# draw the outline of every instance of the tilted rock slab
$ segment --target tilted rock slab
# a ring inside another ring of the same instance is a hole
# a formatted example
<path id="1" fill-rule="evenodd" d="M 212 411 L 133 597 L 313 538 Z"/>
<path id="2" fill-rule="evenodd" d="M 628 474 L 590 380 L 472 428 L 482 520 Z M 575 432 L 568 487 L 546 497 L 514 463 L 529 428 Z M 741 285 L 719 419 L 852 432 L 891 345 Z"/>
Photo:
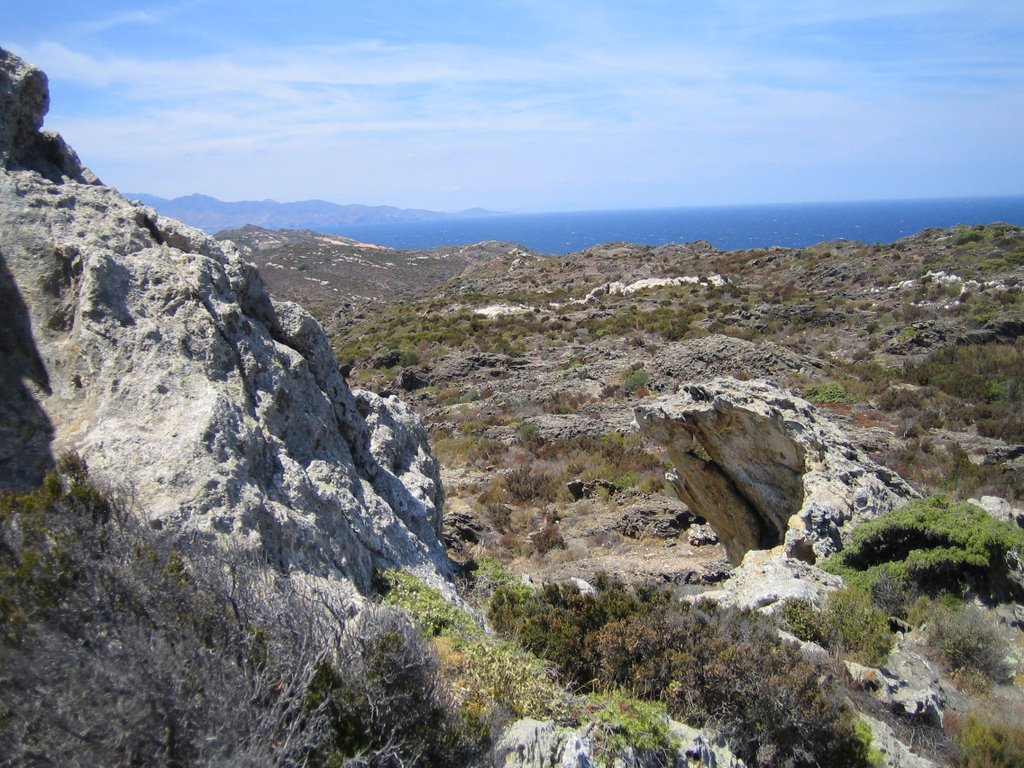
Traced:
<path id="1" fill-rule="evenodd" d="M 440 538 L 442 492 L 439 473 L 418 418 L 396 400 L 366 394 L 354 396 L 341 375 L 322 328 L 299 306 L 270 299 L 255 268 L 243 261 L 231 243 L 221 243 L 125 198 L 97 181 L 57 137 L 39 132 L 48 103 L 45 75 L 0 50 L 0 350 L 5 361 L 0 373 L 0 488 L 31 488 L 66 450 L 79 451 L 97 476 L 130 492 L 153 526 L 255 554 L 276 570 L 346 596 L 371 590 L 374 568 L 407 565 L 437 584 L 451 574 Z"/>
<path id="2" fill-rule="evenodd" d="M 812 563 L 843 548 L 842 534 L 848 523 L 869 519 L 903 504 L 919 495 L 894 472 L 876 464 L 848 441 L 839 429 L 810 403 L 764 380 L 746 381 L 723 377 L 706 384 L 686 384 L 674 395 L 644 401 L 634 411 L 642 434 L 666 448 L 677 472 L 669 478 L 680 498 L 715 529 L 731 560 L 738 564 L 748 551 L 783 546 L 785 554 Z"/>

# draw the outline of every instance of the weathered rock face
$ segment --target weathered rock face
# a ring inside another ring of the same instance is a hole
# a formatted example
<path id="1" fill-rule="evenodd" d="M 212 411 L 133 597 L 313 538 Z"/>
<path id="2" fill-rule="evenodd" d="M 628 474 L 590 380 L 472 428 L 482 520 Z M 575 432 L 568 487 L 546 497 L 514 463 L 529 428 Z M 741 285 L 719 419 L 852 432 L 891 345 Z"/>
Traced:
<path id="1" fill-rule="evenodd" d="M 82 166 L 77 156 L 56 133 L 41 130 L 43 119 L 49 107 L 48 83 L 45 74 L 5 50 L 0 49 L 0 164 L 3 168 L 34 170 L 48 179 L 58 182 L 64 177 L 88 184 L 97 184 L 98 180 L 88 169 Z"/>
<path id="2" fill-rule="evenodd" d="M 744 764 L 720 741 L 704 732 L 674 721 L 669 721 L 668 726 L 676 745 L 673 754 L 667 755 L 651 750 L 646 751 L 627 748 L 622 754 L 610 755 L 600 748 L 589 727 L 574 729 L 559 726 L 552 722 L 525 719 L 513 723 L 501 737 L 493 752 L 491 764 L 496 768 L 591 768 L 597 765 L 607 765 L 613 768 L 652 768 L 665 765 L 688 766 L 695 768 L 744 768 Z"/>
<path id="3" fill-rule="evenodd" d="M 634 412 L 643 435 L 666 447 L 677 471 L 671 482 L 681 499 L 713 526 L 733 562 L 739 563 L 747 551 L 785 545 L 785 554 L 811 562 L 842 549 L 841 530 L 847 522 L 867 519 L 894 508 L 918 495 L 900 477 L 861 454 L 813 405 L 767 382 L 719 378 L 706 385 L 686 384 L 674 395 L 643 402 Z"/>
<path id="4" fill-rule="evenodd" d="M 409 565 L 436 582 L 450 570 L 438 536 L 442 495 L 437 465 L 430 456 L 419 421 L 397 401 L 365 395 L 358 402 L 342 378 L 321 327 L 297 305 L 271 301 L 255 269 L 243 261 L 230 243 L 221 243 L 126 199 L 98 183 L 68 150 L 54 160 L 55 137 L 38 133 L 48 102 L 44 75 L 0 50 L 0 346 L 5 362 L 0 374 L 0 487 L 25 487 L 37 481 L 61 452 L 77 449 L 98 475 L 131 491 L 153 525 L 256 552 L 273 567 L 341 593 L 369 590 L 374 567 Z"/>

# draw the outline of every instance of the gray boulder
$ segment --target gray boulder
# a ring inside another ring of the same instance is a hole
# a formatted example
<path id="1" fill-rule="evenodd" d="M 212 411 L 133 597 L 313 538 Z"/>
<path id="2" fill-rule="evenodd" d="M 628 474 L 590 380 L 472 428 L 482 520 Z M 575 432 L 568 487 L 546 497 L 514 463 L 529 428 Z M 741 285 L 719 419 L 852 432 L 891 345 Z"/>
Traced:
<path id="1" fill-rule="evenodd" d="M 842 533 L 856 523 L 897 507 L 919 495 L 895 473 L 875 463 L 851 443 L 832 422 L 820 414 L 813 405 L 765 380 L 743 381 L 722 376 L 707 384 L 684 384 L 676 394 L 642 402 L 634 411 L 641 431 L 647 438 L 666 448 L 677 472 L 669 478 L 679 498 L 714 528 L 733 563 L 739 563 L 748 551 L 783 546 L 785 555 L 812 562 L 842 549 Z"/>
<path id="2" fill-rule="evenodd" d="M 0 374 L 0 488 L 30 488 L 64 451 L 78 451 L 100 479 L 130 494 L 152 524 L 182 537 L 209 540 L 259 556 L 272 568 L 342 598 L 371 590 L 374 569 L 407 565 L 441 587 L 451 569 L 439 538 L 442 494 L 437 464 L 430 456 L 420 421 L 395 400 L 353 395 L 341 375 L 321 327 L 298 305 L 271 300 L 255 268 L 242 260 L 231 242 L 220 243 L 98 184 L 70 151 L 54 155 L 55 137 L 38 132 L 48 105 L 45 76 L 10 54 L 0 50 L 0 340 L 5 362 Z"/>

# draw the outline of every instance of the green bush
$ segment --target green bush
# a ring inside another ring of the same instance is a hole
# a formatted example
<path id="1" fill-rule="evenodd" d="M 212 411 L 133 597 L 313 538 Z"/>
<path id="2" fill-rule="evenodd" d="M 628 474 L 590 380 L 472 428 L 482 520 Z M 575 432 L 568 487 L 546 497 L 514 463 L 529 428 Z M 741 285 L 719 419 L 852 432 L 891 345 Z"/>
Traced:
<path id="1" fill-rule="evenodd" d="M 646 390 L 650 382 L 650 375 L 645 369 L 638 369 L 629 374 L 624 381 L 623 386 L 623 390 L 630 395 L 635 394 L 641 390 Z"/>
<path id="2" fill-rule="evenodd" d="M 485 636 L 482 627 L 469 613 L 450 602 L 436 589 L 428 585 L 421 579 L 410 573 L 396 569 L 389 569 L 381 575 L 385 604 L 399 608 L 414 616 L 425 637 L 446 636 L 462 641 Z"/>
<path id="3" fill-rule="evenodd" d="M 517 429 L 517 440 L 522 445 L 535 448 L 544 443 L 540 435 L 540 430 L 538 426 L 530 422 L 525 422 Z"/>
<path id="4" fill-rule="evenodd" d="M 957 245 L 964 245 L 981 241 L 984 233 L 978 229 L 969 229 L 965 227 L 958 230 L 957 234 L 954 237 L 954 243 Z"/>
<path id="5" fill-rule="evenodd" d="M 803 394 L 804 398 L 814 403 L 827 404 L 851 404 L 856 402 L 856 398 L 846 390 L 842 384 L 835 382 L 830 382 L 823 384 L 810 387 L 804 390 Z"/>
<path id="6" fill-rule="evenodd" d="M 468 577 L 470 590 L 475 593 L 481 593 L 486 595 L 488 603 L 495 590 L 500 587 L 507 587 L 524 595 L 528 596 L 532 591 L 529 587 L 522 583 L 519 578 L 495 557 L 484 555 L 472 559 L 465 564 L 464 571 Z"/>
<path id="7" fill-rule="evenodd" d="M 893 637 L 889 630 L 887 616 L 873 605 L 869 597 L 856 590 L 845 588 L 832 593 L 827 598 L 822 611 L 826 635 L 833 639 L 833 647 L 842 649 L 854 660 L 867 665 L 880 665 L 886 660 L 893 645 Z"/>
<path id="8" fill-rule="evenodd" d="M 616 692 L 608 695 L 597 695 L 590 697 L 586 704 L 584 715 L 587 721 L 595 723 L 591 735 L 598 764 L 610 767 L 629 749 L 643 756 L 648 763 L 670 766 L 674 764 L 674 750 L 676 745 L 668 726 L 669 719 L 664 705 L 657 702 L 641 701 Z"/>
<path id="9" fill-rule="evenodd" d="M 861 742 L 866 753 L 866 759 L 871 768 L 887 768 L 888 764 L 883 753 L 873 746 L 873 734 L 869 723 L 862 719 L 858 719 L 855 724 L 855 732 L 857 737 Z"/>
<path id="10" fill-rule="evenodd" d="M 488 614 L 489 621 L 498 632 L 517 639 L 524 647 L 539 656 L 554 662 L 567 680 L 587 690 L 592 690 L 594 681 L 598 678 L 600 660 L 593 645 L 595 628 L 615 620 L 664 606 L 668 599 L 667 593 L 655 592 L 638 596 L 621 584 L 596 578 L 597 595 L 584 595 L 572 585 L 546 584 L 538 591 L 526 594 L 509 587 L 499 588 L 492 599 Z"/>
<path id="11" fill-rule="evenodd" d="M 447 601 L 441 593 L 412 574 L 390 569 L 382 575 L 388 587 L 384 603 L 408 611 L 417 622 L 424 636 L 442 638 L 451 650 L 451 671 L 457 678 L 457 687 L 466 691 L 467 703 L 476 716 L 488 719 L 488 714 L 504 709 L 519 717 L 547 717 L 561 713 L 566 707 L 564 692 L 554 684 L 547 668 L 537 657 L 513 644 L 488 636 L 468 612 Z M 497 591 L 520 595 L 520 585 L 507 581 Z"/>
<path id="12" fill-rule="evenodd" d="M 873 605 L 867 595 L 860 591 L 844 588 L 829 594 L 819 613 L 808 599 L 788 600 L 783 608 L 783 617 L 791 632 L 802 640 L 812 641 L 861 663 L 874 666 L 884 663 L 893 645 L 893 638 L 889 630 L 886 615 Z"/>
<path id="13" fill-rule="evenodd" d="M 782 608 L 781 616 L 787 630 L 801 640 L 815 643 L 824 647 L 829 647 L 830 642 L 821 613 L 815 606 L 813 602 L 806 598 L 793 598 L 785 601 Z"/>
<path id="14" fill-rule="evenodd" d="M 934 352 L 923 362 L 907 364 L 903 372 L 904 380 L 914 384 L 933 387 L 962 401 L 960 418 L 966 422 L 992 419 L 990 413 L 998 411 L 997 422 L 1003 422 L 999 436 L 1010 441 L 1024 439 L 1024 366 L 1024 348 L 1014 344 L 992 343 L 969 345 L 948 345 Z M 993 425 L 992 429 L 1000 429 L 999 425 Z"/>
<path id="15" fill-rule="evenodd" d="M 968 586 L 995 599 L 1022 598 L 1020 586 L 1010 575 L 1008 562 L 1024 554 L 1024 531 L 1008 523 L 997 521 L 977 506 L 964 502 L 954 503 L 942 495 L 911 502 L 899 509 L 862 524 L 854 530 L 848 547 L 822 563 L 823 569 L 843 577 L 846 583 L 870 595 L 875 584 L 883 573 L 912 590 L 934 595 L 945 591 L 960 595 Z"/>
<path id="16" fill-rule="evenodd" d="M 1021 722 L 1004 719 L 992 712 L 968 714 L 965 718 L 951 717 L 951 725 L 962 754 L 959 764 L 963 768 L 1015 768 L 1024 764 L 1024 726 Z"/>
<path id="17" fill-rule="evenodd" d="M 541 660 L 512 643 L 499 642 L 474 642 L 466 644 L 461 651 L 464 661 L 459 667 L 460 686 L 468 691 L 478 710 L 486 711 L 498 708 L 506 709 L 516 718 L 562 716 L 567 710 L 567 701 L 563 690 L 553 682 L 551 670 Z"/>

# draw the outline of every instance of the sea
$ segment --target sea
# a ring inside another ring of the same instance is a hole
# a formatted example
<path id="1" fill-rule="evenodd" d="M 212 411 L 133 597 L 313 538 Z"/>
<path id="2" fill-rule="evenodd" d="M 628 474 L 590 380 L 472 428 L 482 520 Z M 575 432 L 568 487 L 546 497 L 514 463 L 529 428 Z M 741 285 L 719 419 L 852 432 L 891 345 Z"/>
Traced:
<path id="1" fill-rule="evenodd" d="M 1016 196 L 880 201 L 694 207 L 658 209 L 493 215 L 423 221 L 349 225 L 332 231 L 358 240 L 399 249 L 421 249 L 465 244 L 491 240 L 516 243 L 547 254 L 567 254 L 606 242 L 626 242 L 656 245 L 704 240 L 724 251 L 775 246 L 800 247 L 837 239 L 855 240 L 867 243 L 889 243 L 929 228 L 1000 222 L 1024 225 L 1024 195 Z"/>

